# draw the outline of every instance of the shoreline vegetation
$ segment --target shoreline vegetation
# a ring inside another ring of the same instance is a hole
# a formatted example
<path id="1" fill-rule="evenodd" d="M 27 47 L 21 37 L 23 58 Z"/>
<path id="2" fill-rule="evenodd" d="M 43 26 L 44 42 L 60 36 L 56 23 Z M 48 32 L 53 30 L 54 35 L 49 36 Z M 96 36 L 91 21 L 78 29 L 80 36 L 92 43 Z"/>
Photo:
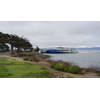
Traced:
<path id="1" fill-rule="evenodd" d="M 16 35 L 9 34 L 5 34 L 1 32 L 0 33 L 0 68 L 0 78 L 82 78 L 80 77 L 87 78 L 95 78 L 100 77 L 100 71 L 94 68 L 81 68 L 77 65 L 72 64 L 72 63 L 61 61 L 55 61 L 48 59 L 51 57 L 40 53 L 39 54 L 39 49 L 38 45 L 37 48 L 33 48 L 32 44 L 26 38 L 20 37 Z M 9 43 L 10 47 L 8 45 Z"/>
<path id="2" fill-rule="evenodd" d="M 17 55 L 11 55 L 13 56 L 7 55 L 9 56 L 4 55 L 0 57 L 0 77 L 3 78 L 7 78 L 5 77 L 12 78 L 96 78 L 100 77 L 100 71 L 97 70 L 93 68 L 81 68 L 78 66 L 68 62 L 59 61 L 55 61 L 48 59 L 51 57 L 46 55 L 41 54 L 34 52 L 36 53 L 23 52 L 25 53 L 20 53 Z"/>

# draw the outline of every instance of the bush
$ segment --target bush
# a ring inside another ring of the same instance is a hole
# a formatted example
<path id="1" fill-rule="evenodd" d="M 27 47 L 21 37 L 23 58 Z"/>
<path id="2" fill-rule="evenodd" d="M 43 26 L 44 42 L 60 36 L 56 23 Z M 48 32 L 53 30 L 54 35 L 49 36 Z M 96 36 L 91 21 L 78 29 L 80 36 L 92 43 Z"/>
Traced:
<path id="1" fill-rule="evenodd" d="M 69 72 L 69 67 L 64 67 L 64 71 L 66 72 Z"/>
<path id="2" fill-rule="evenodd" d="M 57 70 L 62 71 L 64 71 L 64 64 L 62 63 L 57 63 L 52 66 L 52 67 Z"/>
<path id="3" fill-rule="evenodd" d="M 70 66 L 68 72 L 75 74 L 79 74 L 81 71 L 81 69 L 77 66 Z"/>
<path id="4" fill-rule="evenodd" d="M 69 64 L 71 63 L 68 63 L 64 62 L 66 63 L 62 62 L 57 62 L 53 64 L 52 63 L 52 68 L 56 69 L 55 70 L 67 72 L 75 74 L 77 74 L 81 73 L 81 68 L 75 65 Z"/>

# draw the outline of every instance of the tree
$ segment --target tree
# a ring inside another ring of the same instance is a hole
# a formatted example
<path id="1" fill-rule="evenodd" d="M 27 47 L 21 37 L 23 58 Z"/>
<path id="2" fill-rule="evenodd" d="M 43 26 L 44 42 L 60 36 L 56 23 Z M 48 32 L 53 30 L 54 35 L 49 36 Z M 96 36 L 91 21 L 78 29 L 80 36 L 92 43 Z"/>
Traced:
<path id="1" fill-rule="evenodd" d="M 5 51 L 9 51 L 9 47 L 8 47 L 7 43 L 9 43 L 9 34 L 5 34 L 1 32 L 0 33 L 0 48 Z"/>
<path id="2" fill-rule="evenodd" d="M 9 46 L 3 43 L 1 44 L 0 45 L 0 52 L 5 52 L 9 51 Z"/>
<path id="3" fill-rule="evenodd" d="M 39 52 L 40 48 L 37 46 L 35 49 L 36 52 Z"/>
<path id="4" fill-rule="evenodd" d="M 26 39 L 22 37 L 20 37 L 16 35 L 11 35 L 11 39 L 10 42 L 12 50 L 12 54 L 13 53 L 13 49 L 14 47 L 17 48 L 17 52 L 21 52 L 23 48 L 25 50 L 26 49 L 30 49 L 31 51 L 32 47 L 32 44 Z"/>
<path id="5" fill-rule="evenodd" d="M 22 51 L 23 48 L 23 50 L 30 49 L 31 52 L 32 48 L 32 45 L 26 38 L 20 37 L 14 34 L 15 35 L 12 34 L 8 35 L 10 34 L 5 34 L 1 32 L 0 33 L 0 44 L 5 44 L 6 46 L 7 43 L 11 45 L 11 54 L 15 53 L 14 52 L 14 47 L 17 48 L 17 52 L 18 52 Z"/>

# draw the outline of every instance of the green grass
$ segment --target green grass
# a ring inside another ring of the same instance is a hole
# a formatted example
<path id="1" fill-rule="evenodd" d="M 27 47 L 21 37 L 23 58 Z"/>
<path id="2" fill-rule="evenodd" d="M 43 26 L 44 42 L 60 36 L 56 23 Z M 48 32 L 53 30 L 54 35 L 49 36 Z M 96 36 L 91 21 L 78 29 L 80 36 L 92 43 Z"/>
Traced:
<path id="1" fill-rule="evenodd" d="M 3 58 L 1 56 L 0 61 L 0 77 L 3 78 L 47 78 L 52 77 L 51 73 L 47 70 L 42 68 L 44 67 L 43 66 L 35 65 L 31 64 L 33 63 L 28 62 L 15 60 L 16 59 L 6 58 L 7 57 Z"/>

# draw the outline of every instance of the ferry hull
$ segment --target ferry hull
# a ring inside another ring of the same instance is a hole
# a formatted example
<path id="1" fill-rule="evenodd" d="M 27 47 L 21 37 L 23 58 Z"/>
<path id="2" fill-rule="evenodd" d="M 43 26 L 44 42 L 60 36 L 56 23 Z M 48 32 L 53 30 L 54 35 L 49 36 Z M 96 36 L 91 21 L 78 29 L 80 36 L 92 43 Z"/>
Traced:
<path id="1" fill-rule="evenodd" d="M 57 50 L 44 50 L 46 51 L 41 51 L 41 53 L 45 53 L 54 54 L 58 54 L 71 53 L 76 53 L 78 52 L 69 51 Z"/>

